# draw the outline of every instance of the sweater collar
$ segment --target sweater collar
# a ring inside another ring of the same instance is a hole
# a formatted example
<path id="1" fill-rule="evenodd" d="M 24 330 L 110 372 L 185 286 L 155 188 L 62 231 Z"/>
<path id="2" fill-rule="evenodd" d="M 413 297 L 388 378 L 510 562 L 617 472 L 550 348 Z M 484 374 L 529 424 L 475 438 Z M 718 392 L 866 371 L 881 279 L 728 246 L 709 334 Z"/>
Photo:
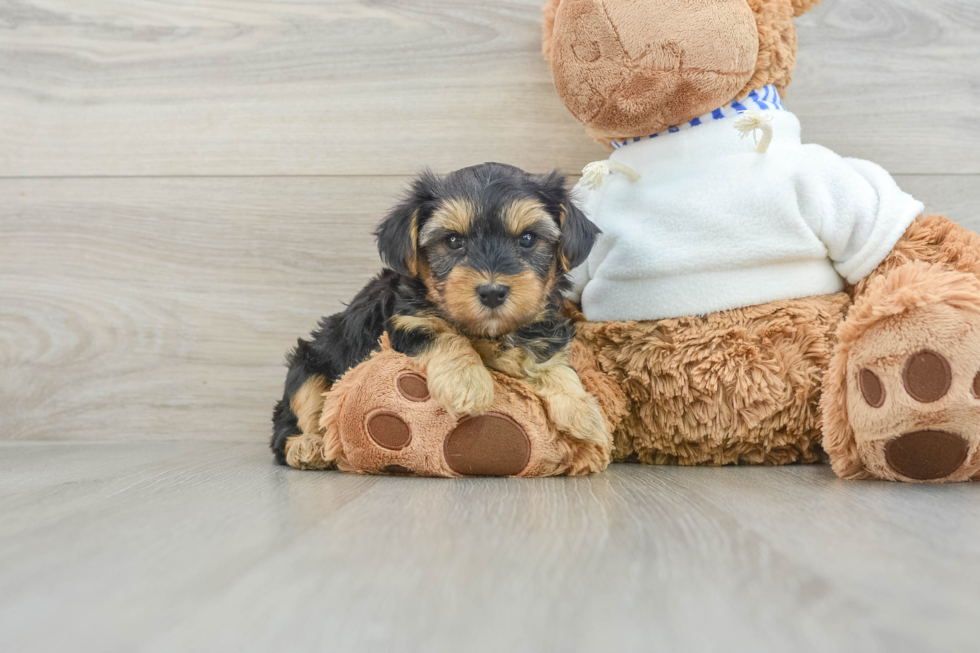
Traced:
<path id="1" fill-rule="evenodd" d="M 703 124 L 727 118 L 751 110 L 774 111 L 786 111 L 776 88 L 772 83 L 760 89 L 751 91 L 742 101 L 734 100 L 729 104 L 679 125 L 669 127 L 665 130 L 647 136 L 610 142 L 613 148 L 618 149 L 635 142 L 662 137 L 662 136 L 693 128 Z"/>

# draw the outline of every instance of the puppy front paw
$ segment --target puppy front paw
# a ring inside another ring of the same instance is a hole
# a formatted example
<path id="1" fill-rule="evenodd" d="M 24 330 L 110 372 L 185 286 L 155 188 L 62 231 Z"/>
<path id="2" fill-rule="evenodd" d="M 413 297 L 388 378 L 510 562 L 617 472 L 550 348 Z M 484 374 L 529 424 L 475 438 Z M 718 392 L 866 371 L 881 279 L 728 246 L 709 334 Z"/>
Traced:
<path id="1" fill-rule="evenodd" d="M 567 433 L 577 439 L 595 443 L 604 446 L 609 446 L 611 442 L 610 434 L 605 420 L 594 397 L 586 394 L 571 394 L 559 393 L 548 396 L 546 402 L 548 413 L 558 429 Z"/>
<path id="2" fill-rule="evenodd" d="M 286 461 L 289 466 L 299 469 L 328 469 L 334 466 L 335 460 L 327 454 L 324 448 L 323 436 L 318 433 L 304 433 L 288 437 L 285 447 Z"/>
<path id="3" fill-rule="evenodd" d="M 451 371 L 429 374 L 429 387 L 432 398 L 448 411 L 456 416 L 482 414 L 488 410 L 494 399 L 494 386 L 493 379 L 489 371 L 481 365 L 467 365 Z"/>

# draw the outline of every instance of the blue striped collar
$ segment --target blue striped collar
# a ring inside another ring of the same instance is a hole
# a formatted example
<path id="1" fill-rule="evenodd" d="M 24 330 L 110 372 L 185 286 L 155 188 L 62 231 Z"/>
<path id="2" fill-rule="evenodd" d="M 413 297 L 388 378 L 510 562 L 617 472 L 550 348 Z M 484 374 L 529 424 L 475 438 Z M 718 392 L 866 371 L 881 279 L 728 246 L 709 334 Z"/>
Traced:
<path id="1" fill-rule="evenodd" d="M 667 134 L 686 130 L 711 121 L 719 120 L 751 110 L 767 110 L 786 111 L 774 85 L 770 84 L 760 89 L 751 91 L 747 97 L 741 102 L 734 100 L 728 105 L 720 108 L 677 126 L 671 126 L 666 130 L 643 137 L 635 137 L 631 139 L 610 142 L 612 146 L 617 149 L 625 146 L 633 142 L 660 137 Z"/>

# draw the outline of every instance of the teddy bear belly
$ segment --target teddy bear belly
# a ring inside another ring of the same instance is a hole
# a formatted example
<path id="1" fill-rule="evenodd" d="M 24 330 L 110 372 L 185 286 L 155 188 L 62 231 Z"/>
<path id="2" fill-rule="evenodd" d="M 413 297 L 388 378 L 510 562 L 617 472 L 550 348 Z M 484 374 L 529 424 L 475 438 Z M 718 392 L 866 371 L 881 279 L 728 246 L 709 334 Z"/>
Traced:
<path id="1" fill-rule="evenodd" d="M 758 464 L 783 464 L 821 460 L 819 402 L 822 377 L 832 353 L 836 328 L 851 301 L 845 293 L 774 302 L 697 317 L 633 322 L 578 322 L 577 338 L 595 352 L 600 369 L 614 378 L 627 395 L 629 409 L 614 433 L 613 460 L 651 464 L 716 465 L 737 463 Z"/>

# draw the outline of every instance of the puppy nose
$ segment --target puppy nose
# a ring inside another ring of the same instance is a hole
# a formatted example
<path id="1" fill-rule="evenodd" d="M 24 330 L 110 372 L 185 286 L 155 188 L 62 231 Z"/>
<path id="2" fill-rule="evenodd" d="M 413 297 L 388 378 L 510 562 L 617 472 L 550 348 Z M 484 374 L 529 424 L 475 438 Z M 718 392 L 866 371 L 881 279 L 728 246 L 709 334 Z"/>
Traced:
<path id="1" fill-rule="evenodd" d="M 495 308 L 504 303 L 509 293 L 509 287 L 493 284 L 489 285 L 478 286 L 477 290 L 481 303 L 488 308 Z"/>

